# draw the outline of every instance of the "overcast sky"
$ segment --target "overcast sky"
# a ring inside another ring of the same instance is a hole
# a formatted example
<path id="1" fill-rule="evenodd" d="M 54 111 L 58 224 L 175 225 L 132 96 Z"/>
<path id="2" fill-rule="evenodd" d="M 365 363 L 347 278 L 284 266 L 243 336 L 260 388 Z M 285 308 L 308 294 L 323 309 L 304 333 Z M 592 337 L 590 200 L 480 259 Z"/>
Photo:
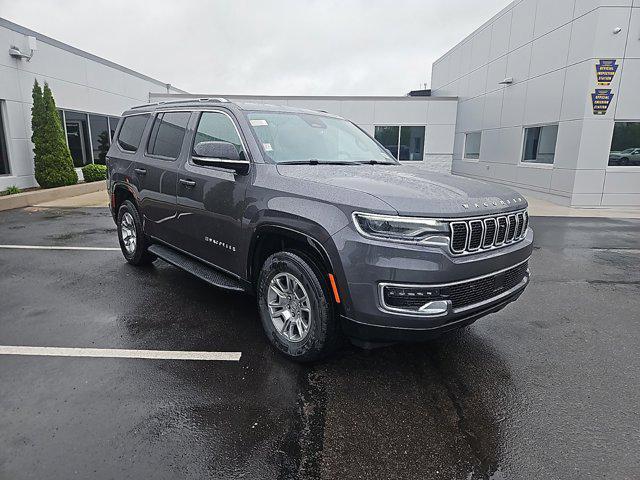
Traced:
<path id="1" fill-rule="evenodd" d="M 300 95 L 401 95 L 430 83 L 431 63 L 508 4 L 508 0 L 341 0 L 242 1 L 166 0 L 145 1 L 125 0 L 0 0 L 0 16 L 54 38 L 193 93 Z"/>

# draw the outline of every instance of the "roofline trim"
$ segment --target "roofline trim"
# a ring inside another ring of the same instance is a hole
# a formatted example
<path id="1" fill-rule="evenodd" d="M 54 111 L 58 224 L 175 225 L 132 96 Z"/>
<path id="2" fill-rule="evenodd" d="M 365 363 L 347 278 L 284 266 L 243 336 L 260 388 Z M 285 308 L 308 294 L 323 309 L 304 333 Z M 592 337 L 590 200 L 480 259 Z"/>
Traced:
<path id="1" fill-rule="evenodd" d="M 148 76 L 103 58 L 77 48 L 15 23 L 0 16 L 0 26 L 21 34 L 29 36 L 34 36 L 37 40 L 68 52 L 96 62 L 123 72 L 166 88 L 169 84 Z M 171 88 L 180 92 L 187 93 L 187 92 L 172 85 Z"/>
<path id="2" fill-rule="evenodd" d="M 351 100 L 379 100 L 412 101 L 432 101 L 457 100 L 459 97 L 451 96 L 434 97 L 424 96 L 372 96 L 326 95 L 313 96 L 297 95 L 233 95 L 207 94 L 192 94 L 186 93 L 172 94 L 150 93 L 149 97 L 151 101 L 163 98 L 171 97 L 177 99 L 184 99 L 184 101 L 195 100 L 205 97 L 213 98 L 214 97 L 221 97 L 230 100 L 240 100 L 249 102 L 252 100 Z"/>

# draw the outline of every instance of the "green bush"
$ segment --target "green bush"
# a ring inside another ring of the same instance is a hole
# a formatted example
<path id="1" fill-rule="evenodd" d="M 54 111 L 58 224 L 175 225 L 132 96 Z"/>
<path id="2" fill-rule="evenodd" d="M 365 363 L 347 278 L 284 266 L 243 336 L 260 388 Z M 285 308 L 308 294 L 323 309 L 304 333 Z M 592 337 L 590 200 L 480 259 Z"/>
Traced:
<path id="1" fill-rule="evenodd" d="M 32 92 L 33 103 L 32 110 L 32 141 L 34 145 L 34 162 L 35 178 L 41 187 L 48 188 L 76 184 L 78 179 L 66 141 L 64 132 L 51 90 L 46 82 L 42 91 L 36 80 Z"/>
<path id="2" fill-rule="evenodd" d="M 10 195 L 14 194 L 21 193 L 21 190 L 17 187 L 14 185 L 6 188 L 4 191 L 0 192 L 0 195 L 4 196 L 5 195 Z"/>
<path id="3" fill-rule="evenodd" d="M 85 182 L 92 182 L 97 181 L 106 180 L 107 172 L 107 168 L 105 165 L 95 164 L 90 164 L 83 167 L 82 170 Z"/>

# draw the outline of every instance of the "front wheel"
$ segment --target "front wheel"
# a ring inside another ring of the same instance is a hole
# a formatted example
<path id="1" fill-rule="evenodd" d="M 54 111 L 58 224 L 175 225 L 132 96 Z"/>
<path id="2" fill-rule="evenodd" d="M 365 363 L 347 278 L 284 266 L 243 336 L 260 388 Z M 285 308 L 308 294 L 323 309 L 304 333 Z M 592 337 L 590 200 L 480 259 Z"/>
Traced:
<path id="1" fill-rule="evenodd" d="M 144 233 L 141 220 L 138 212 L 134 204 L 127 199 L 120 207 L 118 211 L 117 222 L 117 227 L 120 247 L 124 256 L 128 263 L 138 266 L 147 264 L 155 260 L 155 256 L 148 252 L 148 243 Z"/>
<path id="2" fill-rule="evenodd" d="M 283 251 L 272 255 L 265 261 L 259 276 L 257 289 L 258 303 L 263 327 L 267 336 L 273 345 L 288 357 L 301 362 L 317 360 L 331 353 L 338 345 L 341 337 L 335 310 L 326 284 L 319 269 L 312 260 L 293 252 Z"/>

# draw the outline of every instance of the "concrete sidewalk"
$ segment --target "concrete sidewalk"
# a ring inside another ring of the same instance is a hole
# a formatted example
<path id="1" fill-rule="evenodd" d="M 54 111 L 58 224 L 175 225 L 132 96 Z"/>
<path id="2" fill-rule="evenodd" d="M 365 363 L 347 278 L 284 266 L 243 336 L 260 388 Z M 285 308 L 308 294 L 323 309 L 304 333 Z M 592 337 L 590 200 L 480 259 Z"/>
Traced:
<path id="1" fill-rule="evenodd" d="M 78 207 L 108 207 L 109 201 L 108 192 L 104 190 L 99 191 L 86 194 L 63 198 L 34 205 L 37 207 L 69 207 L 73 208 Z"/>

